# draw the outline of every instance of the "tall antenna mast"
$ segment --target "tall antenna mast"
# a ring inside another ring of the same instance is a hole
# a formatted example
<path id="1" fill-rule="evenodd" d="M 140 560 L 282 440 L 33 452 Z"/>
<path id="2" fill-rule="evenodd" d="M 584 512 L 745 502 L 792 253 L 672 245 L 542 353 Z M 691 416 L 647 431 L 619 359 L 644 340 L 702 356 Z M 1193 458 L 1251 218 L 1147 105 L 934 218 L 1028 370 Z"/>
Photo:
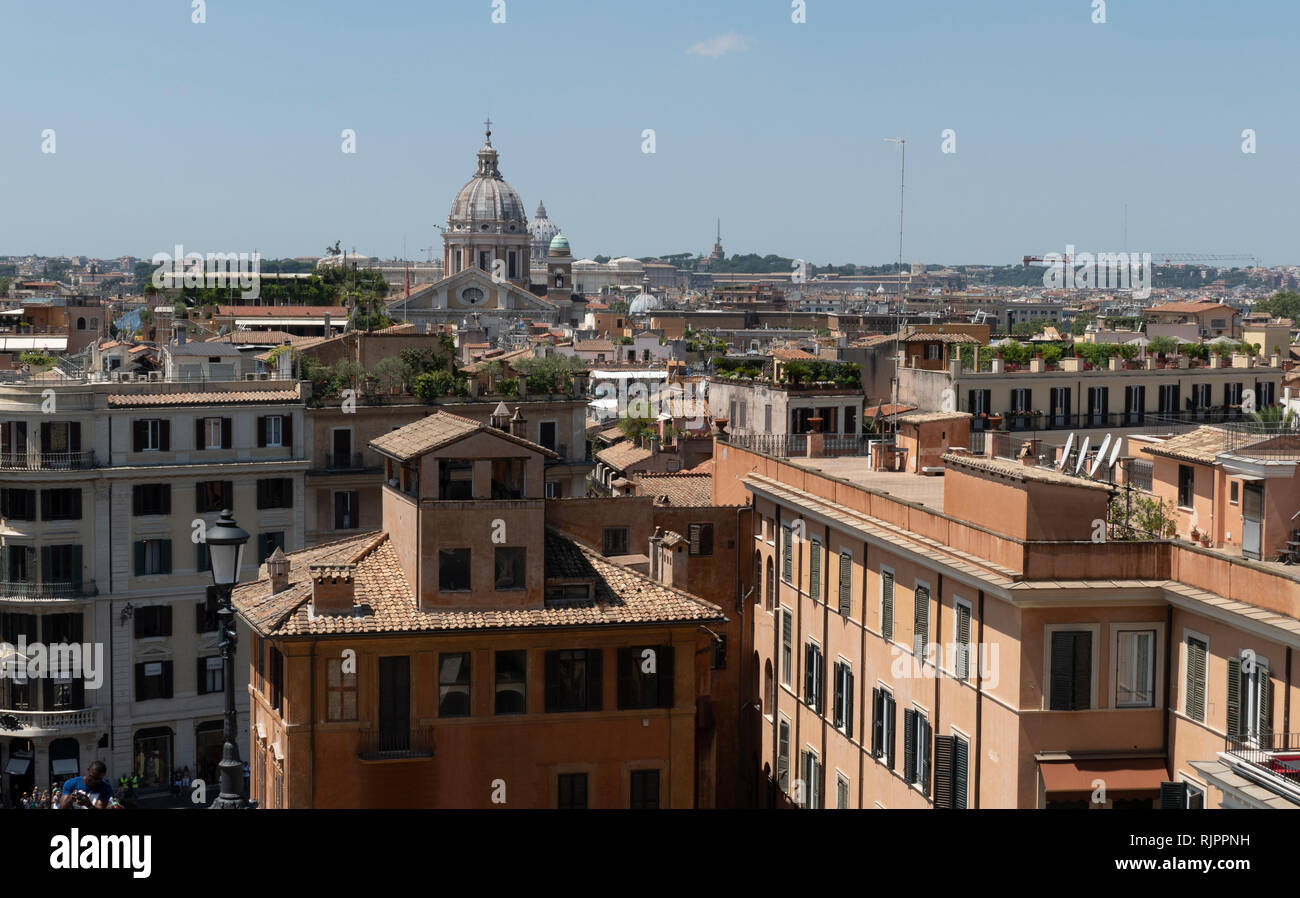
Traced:
<path id="1" fill-rule="evenodd" d="M 897 422 L 899 379 L 899 371 L 902 362 L 899 335 L 902 316 L 905 310 L 906 293 L 903 283 L 903 240 L 904 204 L 905 138 L 884 138 L 885 141 L 899 144 L 901 149 L 900 164 L 900 214 L 899 231 L 898 276 L 899 293 L 895 316 L 896 321 L 894 354 L 895 358 L 895 369 L 893 391 L 892 427 L 895 437 L 897 433 Z"/>

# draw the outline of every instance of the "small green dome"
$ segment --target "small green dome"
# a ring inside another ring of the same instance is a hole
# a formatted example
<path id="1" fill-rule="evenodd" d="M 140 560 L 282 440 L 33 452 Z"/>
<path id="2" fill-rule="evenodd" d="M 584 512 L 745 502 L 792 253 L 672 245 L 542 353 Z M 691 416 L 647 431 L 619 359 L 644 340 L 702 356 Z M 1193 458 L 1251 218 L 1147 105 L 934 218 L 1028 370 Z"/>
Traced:
<path id="1" fill-rule="evenodd" d="M 569 242 L 563 234 L 557 234 L 551 241 L 549 245 L 550 251 L 565 250 L 570 250 Z"/>

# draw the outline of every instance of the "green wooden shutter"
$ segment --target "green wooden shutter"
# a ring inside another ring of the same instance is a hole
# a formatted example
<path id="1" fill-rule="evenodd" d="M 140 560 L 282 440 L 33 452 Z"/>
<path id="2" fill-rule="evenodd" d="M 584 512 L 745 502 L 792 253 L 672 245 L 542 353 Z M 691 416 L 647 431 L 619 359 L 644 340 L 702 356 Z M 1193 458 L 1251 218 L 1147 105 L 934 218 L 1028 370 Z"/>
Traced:
<path id="1" fill-rule="evenodd" d="M 894 577 L 892 572 L 884 571 L 882 575 L 882 597 L 881 626 L 883 638 L 887 640 L 893 640 Z"/>
<path id="2" fill-rule="evenodd" d="M 1269 670 L 1261 665 L 1259 669 L 1260 683 L 1260 715 L 1259 738 L 1261 746 L 1270 750 L 1274 748 L 1273 735 L 1273 715 L 1272 682 Z"/>
<path id="3" fill-rule="evenodd" d="M 968 806 L 968 784 L 969 746 L 965 739 L 954 737 L 953 779 L 952 796 L 952 807 L 965 810 Z"/>
<path id="4" fill-rule="evenodd" d="M 849 617 L 851 610 L 851 585 L 852 559 L 850 554 L 841 552 L 839 564 L 839 613 L 845 617 Z"/>
<path id="5" fill-rule="evenodd" d="M 929 637 L 928 616 L 930 594 L 928 588 L 917 585 L 914 589 L 914 618 L 913 651 L 918 658 L 924 658 Z"/>
<path id="6" fill-rule="evenodd" d="M 883 692 L 878 686 L 872 689 L 872 726 L 871 749 L 873 758 L 881 758 L 883 751 L 883 735 L 882 731 L 884 714 Z"/>
<path id="7" fill-rule="evenodd" d="M 914 739 L 916 711 L 907 707 L 904 712 L 904 764 L 903 777 L 905 782 L 910 784 L 916 782 L 916 747 Z"/>
<path id="8" fill-rule="evenodd" d="M 843 668 L 841 662 L 836 662 L 833 666 L 834 681 L 833 714 L 833 725 L 837 728 L 842 728 L 844 723 L 845 698 L 843 689 L 844 685 L 842 673 Z"/>
<path id="9" fill-rule="evenodd" d="M 854 680 L 851 667 L 847 663 L 844 667 L 845 685 L 845 697 L 844 730 L 851 737 L 853 736 L 854 708 Z"/>
<path id="10" fill-rule="evenodd" d="M 969 676 L 970 637 L 971 612 L 968 606 L 959 603 L 955 605 L 957 638 L 956 655 L 956 675 L 959 680 L 966 681 Z"/>
<path id="11" fill-rule="evenodd" d="M 1241 663 L 1239 658 L 1228 658 L 1227 663 L 1227 714 L 1226 731 L 1230 738 L 1239 739 L 1242 734 L 1242 729 L 1240 716 L 1241 704 Z"/>
<path id="12" fill-rule="evenodd" d="M 948 809 L 953 807 L 953 773 L 955 761 L 955 736 L 937 736 L 934 741 L 934 808 L 939 809 Z"/>
<path id="13" fill-rule="evenodd" d="M 922 763 L 918 764 L 918 775 L 923 794 L 928 797 L 930 793 L 930 780 L 932 729 L 928 721 L 924 716 L 919 716 L 920 731 L 920 746 L 918 746 L 918 760 Z"/>
<path id="14" fill-rule="evenodd" d="M 1160 786 L 1159 809 L 1187 809 L 1187 797 L 1188 785 L 1183 782 L 1162 782 Z"/>
<path id="15" fill-rule="evenodd" d="M 812 652 L 813 648 L 811 643 L 806 643 L 805 648 L 804 671 L 805 676 L 804 695 L 805 701 L 810 704 L 812 703 L 814 678 L 813 669 L 813 656 Z"/>
<path id="16" fill-rule="evenodd" d="M 1206 663 L 1207 646 L 1198 639 L 1188 638 L 1187 642 L 1184 708 L 1186 714 L 1194 720 L 1204 721 L 1205 715 Z"/>
<path id="17" fill-rule="evenodd" d="M 894 770 L 896 757 L 895 749 L 896 745 L 896 701 L 893 696 L 886 693 L 885 698 L 885 719 L 888 724 L 888 730 L 885 747 L 887 758 L 887 765 L 890 770 Z"/>
<path id="18" fill-rule="evenodd" d="M 792 529 L 787 525 L 782 525 L 782 579 L 788 583 L 792 582 L 793 561 L 792 554 Z"/>
<path id="19" fill-rule="evenodd" d="M 809 592 L 814 601 L 822 601 L 821 578 L 821 542 L 814 536 L 810 541 L 809 560 Z"/>

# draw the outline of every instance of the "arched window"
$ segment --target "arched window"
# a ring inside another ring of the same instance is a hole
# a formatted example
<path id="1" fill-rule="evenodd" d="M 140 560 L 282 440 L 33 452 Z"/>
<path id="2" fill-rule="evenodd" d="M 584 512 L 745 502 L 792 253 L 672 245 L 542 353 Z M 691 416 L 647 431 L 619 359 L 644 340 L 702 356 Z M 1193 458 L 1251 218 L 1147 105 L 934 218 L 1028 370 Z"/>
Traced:
<path id="1" fill-rule="evenodd" d="M 770 715 L 774 706 L 775 696 L 774 674 L 771 660 L 769 659 L 765 662 L 764 677 L 764 688 L 762 702 L 762 708 L 764 715 Z"/>
<path id="2" fill-rule="evenodd" d="M 83 317 L 78 317 L 76 325 L 77 330 L 81 331 L 86 329 L 86 319 Z"/>
<path id="3" fill-rule="evenodd" d="M 775 590 L 774 561 L 770 557 L 767 562 L 766 573 L 766 585 L 765 608 L 770 611 L 774 609 L 775 601 Z"/>
<path id="4" fill-rule="evenodd" d="M 754 556 L 752 587 L 753 585 L 754 603 L 759 605 L 763 600 L 762 563 L 761 552 L 755 551 Z"/>

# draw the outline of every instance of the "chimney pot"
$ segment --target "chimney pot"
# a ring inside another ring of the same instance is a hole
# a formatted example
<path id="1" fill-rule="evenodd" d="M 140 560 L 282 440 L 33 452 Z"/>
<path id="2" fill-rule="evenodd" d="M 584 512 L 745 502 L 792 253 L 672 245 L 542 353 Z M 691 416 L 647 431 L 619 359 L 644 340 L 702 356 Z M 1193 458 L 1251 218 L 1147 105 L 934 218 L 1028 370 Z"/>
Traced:
<path id="1" fill-rule="evenodd" d="M 274 553 L 268 558 L 266 563 L 273 594 L 281 592 L 289 586 L 290 561 L 281 548 L 277 547 Z"/>
<path id="2" fill-rule="evenodd" d="M 355 600 L 354 577 L 356 564 L 316 564 L 309 567 L 312 580 L 312 601 L 313 611 L 317 614 L 351 614 Z"/>

